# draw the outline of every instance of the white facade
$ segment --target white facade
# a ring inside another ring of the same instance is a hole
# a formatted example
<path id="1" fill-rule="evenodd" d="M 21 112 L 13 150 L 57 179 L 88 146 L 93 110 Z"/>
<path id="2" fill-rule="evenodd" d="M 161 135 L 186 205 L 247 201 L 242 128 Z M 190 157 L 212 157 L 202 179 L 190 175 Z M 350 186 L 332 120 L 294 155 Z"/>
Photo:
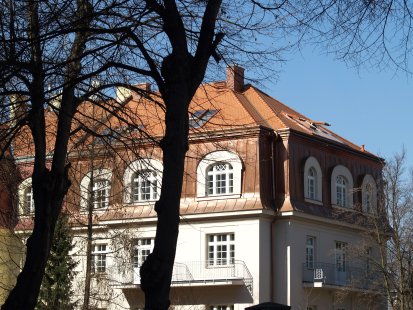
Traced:
<path id="1" fill-rule="evenodd" d="M 268 268 L 271 264 L 270 241 L 273 214 L 270 212 L 252 211 L 215 214 L 211 216 L 184 216 L 181 221 L 171 292 L 171 301 L 173 306 L 195 306 L 208 309 L 225 305 L 234 309 L 243 309 L 248 306 L 270 299 L 270 282 L 271 275 Z M 94 245 L 105 244 L 107 251 L 105 257 L 106 271 L 93 273 L 101 281 L 98 285 L 94 279 L 92 287 L 98 290 L 99 294 L 92 293 L 92 305 L 106 309 L 132 309 L 143 308 L 143 294 L 139 287 L 139 258 L 134 262 L 134 255 L 145 255 L 137 248 L 150 249 L 149 240 L 153 241 L 155 234 L 154 221 L 138 221 L 126 227 L 124 222 L 119 229 L 119 223 L 101 223 L 102 230 L 94 234 Z M 86 265 L 84 252 L 85 246 L 84 236 L 79 230 L 75 243 L 77 247 L 72 254 L 81 260 L 77 267 L 76 290 L 79 294 L 78 299 L 83 299 L 84 272 Z M 95 265 L 102 260 L 99 253 L 94 252 L 95 256 L 94 261 Z M 141 245 L 141 240 L 145 240 L 145 244 Z M 94 303 L 93 299 L 99 300 Z"/>
<path id="2" fill-rule="evenodd" d="M 382 299 L 374 297 L 374 290 L 378 284 L 376 275 L 371 272 L 366 268 L 368 263 L 366 257 L 356 258 L 358 250 L 366 248 L 366 232 L 351 225 L 346 225 L 338 221 L 316 218 L 312 216 L 284 214 L 281 218 L 277 219 L 275 233 L 278 237 L 276 241 L 275 250 L 278 254 L 275 262 L 276 278 L 275 298 L 278 302 L 291 305 L 293 309 L 301 310 L 312 309 L 322 310 L 339 309 L 386 309 L 386 305 L 381 303 Z M 309 260 L 307 248 L 312 249 L 313 258 Z M 312 240 L 311 245 L 307 244 L 308 239 Z M 375 252 L 370 255 L 377 256 Z"/>

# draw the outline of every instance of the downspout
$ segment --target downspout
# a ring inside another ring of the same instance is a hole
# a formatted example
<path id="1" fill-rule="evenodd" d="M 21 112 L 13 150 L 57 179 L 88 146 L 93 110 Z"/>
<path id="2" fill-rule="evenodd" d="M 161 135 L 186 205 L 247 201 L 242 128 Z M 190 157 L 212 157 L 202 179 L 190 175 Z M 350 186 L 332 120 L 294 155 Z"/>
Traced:
<path id="1" fill-rule="evenodd" d="M 277 216 L 277 212 L 275 211 L 276 207 L 276 188 L 277 174 L 275 170 L 277 160 L 276 156 L 276 152 L 275 145 L 279 137 L 278 133 L 274 130 L 274 137 L 272 141 L 271 152 L 272 186 L 272 202 L 274 210 L 274 217 L 271 223 L 270 232 L 270 296 L 271 302 L 275 302 L 274 289 L 275 270 L 274 265 L 275 264 L 274 257 L 275 259 L 274 250 L 274 227 Z"/>

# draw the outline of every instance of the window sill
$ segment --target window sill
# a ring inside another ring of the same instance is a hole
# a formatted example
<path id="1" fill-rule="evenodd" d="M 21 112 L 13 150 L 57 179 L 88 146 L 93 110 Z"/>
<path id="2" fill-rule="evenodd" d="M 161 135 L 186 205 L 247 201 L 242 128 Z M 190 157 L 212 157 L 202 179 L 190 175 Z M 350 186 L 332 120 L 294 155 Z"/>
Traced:
<path id="1" fill-rule="evenodd" d="M 324 205 L 322 201 L 310 199 L 311 198 L 305 198 L 305 201 L 309 203 L 316 204 L 322 206 Z"/>
<path id="2" fill-rule="evenodd" d="M 344 206 L 344 207 L 339 205 L 333 204 L 332 203 L 332 207 L 344 210 L 355 211 L 357 211 L 352 207 L 354 206 Z"/>
<path id="3" fill-rule="evenodd" d="M 204 196 L 200 196 L 196 197 L 196 200 L 199 201 L 205 201 L 216 200 L 229 199 L 233 199 L 240 198 L 241 196 L 241 194 L 232 194 L 228 195 L 218 195 Z"/>
<path id="4" fill-rule="evenodd" d="M 109 208 L 109 206 L 105 206 L 107 207 L 99 208 L 93 208 L 92 211 L 93 212 L 99 213 L 103 213 L 107 211 Z M 82 214 L 86 214 L 90 211 L 88 209 L 82 208 L 81 207 L 80 213 Z"/>
<path id="5" fill-rule="evenodd" d="M 158 199 L 154 200 L 147 200 L 143 201 L 129 202 L 128 203 L 129 206 L 142 206 L 150 204 L 151 205 L 155 204 L 158 200 Z"/>

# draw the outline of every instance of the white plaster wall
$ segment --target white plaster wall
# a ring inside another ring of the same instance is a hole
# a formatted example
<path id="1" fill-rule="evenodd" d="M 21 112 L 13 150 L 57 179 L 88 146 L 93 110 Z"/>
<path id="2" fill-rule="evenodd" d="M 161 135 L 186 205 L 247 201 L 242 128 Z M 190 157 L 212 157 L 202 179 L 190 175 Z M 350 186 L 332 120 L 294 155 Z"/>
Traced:
<path id="1" fill-rule="evenodd" d="M 259 270 L 260 265 L 259 261 L 260 243 L 259 219 L 231 220 L 226 219 L 220 220 L 190 223 L 186 223 L 184 218 L 181 223 L 175 262 L 198 261 L 205 261 L 207 258 L 207 237 L 209 234 L 230 233 L 234 233 L 235 237 L 235 259 L 244 261 L 254 279 L 253 288 L 253 293 L 254 303 L 258 302 L 260 294 L 259 287 Z M 241 309 L 248 305 L 243 303 Z"/>
<path id="2" fill-rule="evenodd" d="M 317 310 L 343 308 L 347 310 L 352 309 L 369 309 L 365 305 L 358 302 L 361 298 L 355 298 L 352 293 L 337 297 L 338 290 L 331 290 L 324 288 L 320 288 L 304 289 L 302 280 L 303 278 L 302 271 L 305 260 L 306 236 L 312 236 L 316 237 L 315 253 L 315 261 L 335 264 L 335 242 L 339 241 L 348 243 L 349 247 L 357 247 L 364 243 L 363 232 L 335 223 L 330 224 L 294 218 L 283 218 L 276 221 L 275 228 L 275 249 L 276 253 L 275 270 L 275 279 L 276 285 L 275 290 L 276 302 L 291 305 L 294 310 L 307 309 L 307 306 L 317 306 Z M 351 257 L 351 253 L 347 253 L 347 264 L 354 264 Z M 290 254 L 288 257 L 288 247 Z M 290 276 L 288 280 L 288 273 Z"/>
<path id="3" fill-rule="evenodd" d="M 271 222 L 267 219 L 260 219 L 254 216 L 254 218 L 236 219 L 220 218 L 196 221 L 182 218 L 175 261 L 183 263 L 194 261 L 207 261 L 207 238 L 208 234 L 229 233 L 235 233 L 235 259 L 244 261 L 253 277 L 253 303 L 234 304 L 234 309 L 243 309 L 250 305 L 270 300 L 270 274 L 269 270 L 270 262 L 270 231 Z M 154 238 L 156 232 L 154 223 L 150 225 L 133 224 L 130 228 L 123 227 L 94 233 L 95 242 L 111 244 L 113 235 L 126 235 L 131 239 L 144 238 Z M 76 268 L 77 274 L 75 284 L 79 300 L 83 294 L 84 272 L 86 268 L 85 251 L 86 247 L 85 238 L 85 232 L 75 232 L 75 248 L 72 255 L 80 262 Z M 110 274 L 110 278 L 120 282 L 129 280 L 131 276 L 126 260 L 122 261 L 118 256 L 129 255 L 131 253 L 108 253 L 107 260 L 107 269 Z M 113 289 L 111 303 L 101 304 L 109 310 L 129 307 L 120 289 Z M 193 304 L 200 308 L 198 295 L 192 294 L 188 289 L 185 298 L 193 298 Z M 217 303 L 211 300 L 211 305 L 219 304 L 225 294 L 225 287 L 221 287 L 222 296 L 217 296 Z"/>

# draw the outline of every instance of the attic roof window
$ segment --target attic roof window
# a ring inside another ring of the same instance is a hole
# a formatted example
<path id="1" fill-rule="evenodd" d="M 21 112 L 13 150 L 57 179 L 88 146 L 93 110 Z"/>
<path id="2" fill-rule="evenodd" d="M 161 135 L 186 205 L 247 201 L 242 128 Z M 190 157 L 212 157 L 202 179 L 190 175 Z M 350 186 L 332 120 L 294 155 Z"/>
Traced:
<path id="1" fill-rule="evenodd" d="M 130 125 L 128 126 L 123 126 L 116 128 L 111 128 L 107 127 L 101 132 L 97 138 L 97 143 L 100 144 L 111 143 L 115 141 L 121 140 L 122 138 L 127 137 L 132 133 L 135 131 L 143 130 L 144 126 L 145 125 L 136 125 L 134 126 Z"/>
<path id="2" fill-rule="evenodd" d="M 199 128 L 201 127 L 211 119 L 217 112 L 217 110 L 208 109 L 206 110 L 198 110 L 196 111 L 192 114 L 191 115 L 189 119 L 189 127 L 192 128 Z"/>
<path id="3" fill-rule="evenodd" d="M 337 138 L 330 132 L 323 127 L 330 126 L 332 125 L 326 122 L 314 121 L 301 117 L 290 115 L 292 114 L 285 113 L 285 115 L 305 129 L 310 130 L 315 134 L 322 137 L 342 143 L 344 142 L 338 138 Z"/>

